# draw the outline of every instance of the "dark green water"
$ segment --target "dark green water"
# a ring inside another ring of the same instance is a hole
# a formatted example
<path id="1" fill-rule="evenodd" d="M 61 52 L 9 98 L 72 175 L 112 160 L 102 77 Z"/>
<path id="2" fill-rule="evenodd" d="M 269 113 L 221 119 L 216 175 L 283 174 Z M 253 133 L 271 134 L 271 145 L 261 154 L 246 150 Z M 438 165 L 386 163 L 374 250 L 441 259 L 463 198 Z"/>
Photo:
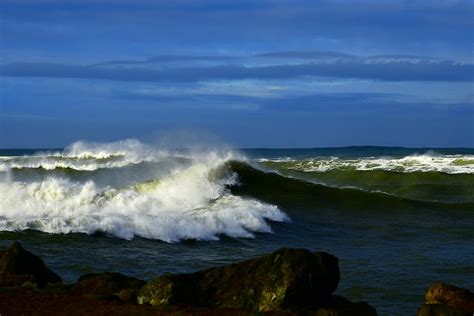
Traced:
<path id="1" fill-rule="evenodd" d="M 422 302 L 425 290 L 432 282 L 440 280 L 474 290 L 474 149 L 419 149 L 364 147 L 312 149 L 252 149 L 229 155 L 226 150 L 194 154 L 164 152 L 132 143 L 98 145 L 76 144 L 64 151 L 39 155 L 33 151 L 0 150 L 0 229 L 0 245 L 7 246 L 14 240 L 20 241 L 26 248 L 39 255 L 67 282 L 74 282 L 79 275 L 90 272 L 116 271 L 144 279 L 150 279 L 165 272 L 188 272 L 250 258 L 283 247 L 301 247 L 316 251 L 327 251 L 339 257 L 342 276 L 337 293 L 353 300 L 365 300 L 375 307 L 380 315 L 413 315 Z"/>

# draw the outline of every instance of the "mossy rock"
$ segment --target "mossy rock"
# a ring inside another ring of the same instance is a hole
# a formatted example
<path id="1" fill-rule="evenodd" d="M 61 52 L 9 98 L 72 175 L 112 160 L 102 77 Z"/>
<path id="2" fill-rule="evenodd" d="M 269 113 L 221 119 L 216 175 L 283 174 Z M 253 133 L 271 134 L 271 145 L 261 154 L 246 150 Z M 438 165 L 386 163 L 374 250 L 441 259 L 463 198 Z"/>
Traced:
<path id="1" fill-rule="evenodd" d="M 435 316 L 442 315 L 451 316 L 474 315 L 474 293 L 470 292 L 469 290 L 440 282 L 435 282 L 430 286 L 425 295 L 425 303 L 418 311 L 417 316 Z"/>
<path id="2" fill-rule="evenodd" d="M 340 275 L 337 258 L 327 253 L 321 252 L 312 253 L 304 249 L 291 249 L 285 248 L 265 256 L 222 267 L 214 268 L 189 274 L 165 275 L 152 281 L 141 289 L 137 297 L 138 303 L 163 306 L 174 305 L 187 305 L 204 307 L 235 308 L 258 311 L 265 311 L 287 309 L 314 308 L 326 305 L 339 283 Z"/>

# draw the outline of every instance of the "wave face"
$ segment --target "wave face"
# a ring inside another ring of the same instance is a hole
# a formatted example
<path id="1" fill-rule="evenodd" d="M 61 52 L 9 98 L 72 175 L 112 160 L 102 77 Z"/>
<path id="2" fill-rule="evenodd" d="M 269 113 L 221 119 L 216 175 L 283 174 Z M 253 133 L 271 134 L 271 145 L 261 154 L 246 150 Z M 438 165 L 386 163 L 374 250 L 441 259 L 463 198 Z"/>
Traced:
<path id="1" fill-rule="evenodd" d="M 230 185 L 231 191 L 235 195 L 252 197 L 270 203 L 274 203 L 289 209 L 299 208 L 304 209 L 329 210 L 333 212 L 342 210 L 351 212 L 366 211 L 376 211 L 375 214 L 387 211 L 391 213 L 430 210 L 447 212 L 454 211 L 471 211 L 474 207 L 474 202 L 464 202 L 450 203 L 434 201 L 426 201 L 406 198 L 381 192 L 371 192 L 355 188 L 341 188 L 312 183 L 298 179 L 282 176 L 274 172 L 265 172 L 252 167 L 245 163 L 236 161 L 229 162 L 231 169 L 238 174 L 240 180 L 238 185 Z"/>
<path id="2" fill-rule="evenodd" d="M 252 199 L 246 199 L 230 194 L 226 186 L 237 183 L 237 174 L 230 172 L 222 172 L 222 168 L 229 160 L 238 158 L 233 152 L 174 152 L 154 148 L 133 140 L 106 144 L 75 143 L 61 152 L 48 152 L 25 156 L 3 156 L 0 161 L 0 230 L 12 231 L 32 229 L 50 233 L 88 233 L 103 232 L 120 238 L 131 239 L 135 236 L 172 242 L 188 239 L 203 240 L 216 240 L 221 235 L 236 237 L 253 237 L 255 232 L 272 232 L 267 221 L 287 221 L 288 217 L 275 206 Z"/>

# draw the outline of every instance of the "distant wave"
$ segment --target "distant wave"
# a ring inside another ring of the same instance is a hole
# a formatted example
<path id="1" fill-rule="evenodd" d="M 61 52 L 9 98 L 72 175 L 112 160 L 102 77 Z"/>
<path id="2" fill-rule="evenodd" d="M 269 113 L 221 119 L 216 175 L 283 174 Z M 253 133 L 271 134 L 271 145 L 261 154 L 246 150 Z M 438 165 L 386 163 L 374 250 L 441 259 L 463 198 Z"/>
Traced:
<path id="1" fill-rule="evenodd" d="M 384 158 L 376 157 L 370 157 L 355 159 L 341 159 L 337 157 L 325 158 L 318 158 L 298 160 L 290 158 L 272 159 L 260 159 L 261 162 L 269 166 L 276 166 L 283 168 L 307 172 L 326 172 L 334 170 L 356 170 L 361 171 L 380 170 L 407 173 L 418 172 L 433 172 L 433 171 L 451 174 L 458 174 L 465 173 L 470 174 L 474 173 L 474 155 L 440 155 L 427 153 L 423 155 L 412 155 L 399 158 L 394 158 L 388 157 Z"/>
<path id="2" fill-rule="evenodd" d="M 104 144 L 96 143 L 78 142 L 74 143 L 62 151 L 45 153 L 39 153 L 34 155 L 10 157 L 6 156 L 0 157 L 0 171 L 7 171 L 11 169 L 38 169 L 53 170 L 58 168 L 82 171 L 92 171 L 104 168 L 118 168 L 126 166 L 130 164 L 137 164 L 143 162 L 153 162 L 169 156 L 171 154 L 166 150 L 160 150 L 146 145 L 136 140 L 131 139 L 117 142 Z"/>

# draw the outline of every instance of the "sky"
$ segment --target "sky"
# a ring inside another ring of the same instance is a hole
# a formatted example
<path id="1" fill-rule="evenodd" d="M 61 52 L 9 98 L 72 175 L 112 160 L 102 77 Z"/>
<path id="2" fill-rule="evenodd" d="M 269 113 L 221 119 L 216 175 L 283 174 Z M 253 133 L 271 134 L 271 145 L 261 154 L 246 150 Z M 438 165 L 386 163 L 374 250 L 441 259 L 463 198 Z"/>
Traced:
<path id="1" fill-rule="evenodd" d="M 185 132 L 191 135 L 210 135 L 235 147 L 316 147 L 370 145 L 416 147 L 474 147 L 474 2 L 458 0 L 366 0 L 354 1 L 332 0 L 231 0 L 157 1 L 127 0 L 0 0 L 0 148 L 59 148 L 78 140 L 106 142 L 129 138 L 152 142 L 162 136 Z"/>

